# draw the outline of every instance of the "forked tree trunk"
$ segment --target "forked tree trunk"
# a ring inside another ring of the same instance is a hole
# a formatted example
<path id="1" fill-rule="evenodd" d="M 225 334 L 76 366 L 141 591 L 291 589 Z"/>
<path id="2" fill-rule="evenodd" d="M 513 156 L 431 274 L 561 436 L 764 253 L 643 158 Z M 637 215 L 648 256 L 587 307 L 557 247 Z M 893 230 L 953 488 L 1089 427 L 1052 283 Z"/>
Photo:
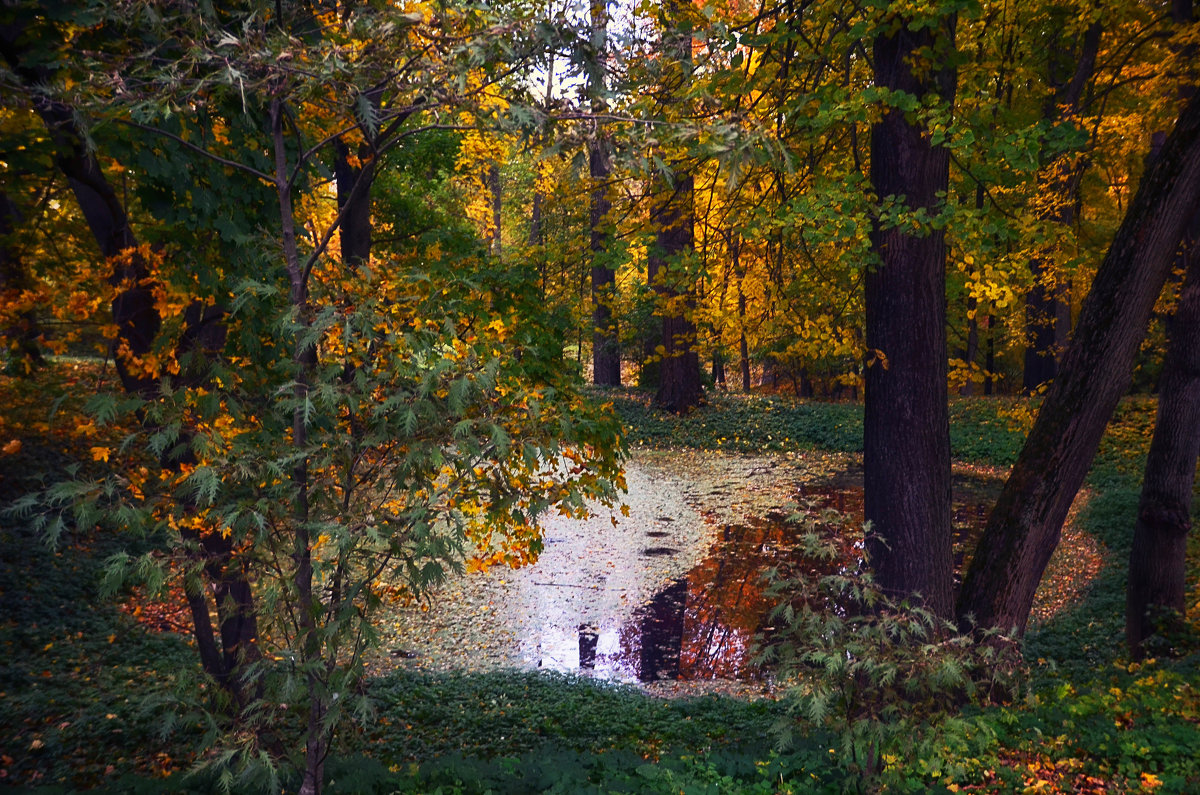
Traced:
<path id="1" fill-rule="evenodd" d="M 1090 466 L 1110 416 L 1130 383 L 1132 362 L 1142 340 L 1154 304 L 1168 274 L 1183 235 L 1200 199 L 1200 101 L 1195 97 L 1187 102 L 1158 158 L 1149 167 L 1084 302 L 1080 318 L 1056 379 L 1052 384 L 1030 434 L 996 504 L 964 580 L 958 606 L 959 617 L 973 616 L 978 625 L 1024 633 L 1035 592 L 1047 563 L 1059 540 L 1062 524 Z"/>
<path id="2" fill-rule="evenodd" d="M 938 615 L 950 616 L 953 609 L 951 535 L 950 446 L 947 404 L 947 351 L 945 329 L 945 249 L 943 233 L 934 228 L 915 235 L 901 228 L 875 229 L 871 241 L 879 261 L 865 276 L 866 346 L 879 354 L 866 371 L 864 431 L 865 516 L 872 525 L 866 548 L 878 581 L 887 594 L 903 599 L 918 594 L 923 604 Z M 872 129 L 870 174 L 874 191 L 880 198 L 905 197 L 906 210 L 937 212 L 948 183 L 949 151 L 930 144 L 927 130 L 906 118 L 905 112 L 891 108 Z M 912 64 L 921 50 L 953 47 L 955 19 L 951 15 L 938 26 L 912 31 L 904 24 L 893 34 L 879 37 L 874 44 L 875 82 L 880 86 L 922 97 L 934 91 L 945 101 L 953 101 L 956 74 L 949 68 L 917 75 Z"/>

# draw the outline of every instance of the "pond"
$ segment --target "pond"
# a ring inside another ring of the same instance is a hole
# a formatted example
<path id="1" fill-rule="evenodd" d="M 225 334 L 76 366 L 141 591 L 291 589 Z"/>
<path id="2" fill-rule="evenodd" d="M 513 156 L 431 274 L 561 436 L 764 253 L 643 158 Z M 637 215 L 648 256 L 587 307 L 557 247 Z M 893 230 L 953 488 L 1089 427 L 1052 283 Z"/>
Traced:
<path id="1" fill-rule="evenodd" d="M 636 451 L 627 466 L 629 516 L 614 525 L 607 509 L 586 522 L 552 517 L 545 522 L 545 549 L 536 565 L 517 570 L 497 569 L 453 579 L 426 609 L 405 606 L 383 620 L 384 650 L 369 666 L 376 673 L 398 666 L 430 670 L 484 670 L 507 667 L 550 669 L 624 682 L 698 684 L 739 680 L 751 687 L 760 674 L 750 658 L 755 636 L 767 627 L 772 603 L 765 592 L 764 571 L 780 565 L 819 576 L 835 565 L 856 566 L 861 550 L 845 543 L 845 560 L 830 564 L 805 560 L 795 546 L 797 529 L 782 509 L 798 500 L 815 510 L 830 507 L 862 521 L 861 467 L 852 456 L 811 452 L 791 455 L 746 456 L 684 451 Z M 956 466 L 954 514 L 958 563 L 968 552 L 1002 483 L 999 473 Z M 1059 563 L 1054 570 L 1070 573 L 1079 566 Z M 1068 542 L 1064 554 L 1076 554 L 1081 544 Z"/>

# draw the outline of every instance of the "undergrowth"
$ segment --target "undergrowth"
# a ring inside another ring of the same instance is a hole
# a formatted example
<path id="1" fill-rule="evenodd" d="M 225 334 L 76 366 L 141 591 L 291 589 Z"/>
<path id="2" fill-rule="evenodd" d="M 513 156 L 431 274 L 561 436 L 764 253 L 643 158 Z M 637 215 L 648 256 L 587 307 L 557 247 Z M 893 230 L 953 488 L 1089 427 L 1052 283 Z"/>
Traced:
<path id="1" fill-rule="evenodd" d="M 511 672 L 481 675 L 396 673 L 368 683 L 377 715 L 347 734 L 329 768 L 330 792 L 494 793 L 823 793 L 858 789 L 864 781 L 839 762 L 838 725 L 815 726 L 786 751 L 777 751 L 769 727 L 783 716 L 786 704 L 717 698 L 660 702 L 632 689 L 559 675 Z M 961 746 L 951 767 L 937 763 L 945 754 L 916 755 L 886 791 L 1075 792 L 1200 792 L 1200 691 L 1200 662 L 1194 652 L 1133 665 L 1123 655 L 1124 577 L 1142 467 L 1153 423 L 1154 401 L 1142 398 L 1123 402 L 1088 479 L 1093 498 L 1078 520 L 1105 547 L 1105 568 L 1076 605 L 1030 631 L 1024 647 L 1032 678 L 1027 692 L 1005 706 L 978 708 L 968 714 L 986 742 Z M 10 522 L 0 532 L 0 743 L 0 786 L 37 785 L 40 791 L 211 792 L 215 782 L 184 775 L 201 728 L 181 712 L 176 673 L 196 669 L 195 654 L 182 636 L 151 633 L 95 594 L 100 561 L 120 543 L 118 533 L 71 533 L 53 550 Z M 625 420 L 631 445 L 748 452 L 818 449 L 852 453 L 861 450 L 861 406 L 715 393 L 706 406 L 683 418 L 657 412 L 640 392 L 598 392 Z M 47 374 L 48 382 L 6 381 L 0 388 L 6 407 L 0 443 L 22 442 L 0 459 L 0 502 L 89 459 L 59 423 L 19 417 L 20 410 L 42 412 L 79 383 Z M 1019 398 L 955 399 L 950 406 L 954 456 L 973 463 L 1007 466 L 1015 460 L 1034 409 Z M 1200 572 L 1200 541 L 1193 537 L 1189 552 L 1193 581 Z"/>

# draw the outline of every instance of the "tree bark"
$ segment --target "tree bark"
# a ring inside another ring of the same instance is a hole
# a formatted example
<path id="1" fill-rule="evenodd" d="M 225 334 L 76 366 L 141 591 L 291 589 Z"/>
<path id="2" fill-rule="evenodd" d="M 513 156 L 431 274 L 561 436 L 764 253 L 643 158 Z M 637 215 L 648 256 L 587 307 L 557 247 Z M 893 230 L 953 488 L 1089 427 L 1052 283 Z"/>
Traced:
<path id="1" fill-rule="evenodd" d="M 1148 169 L 1085 300 L 1076 330 L 1033 428 L 992 513 L 963 584 L 958 606 L 959 617 L 973 616 L 978 625 L 1023 633 L 1041 575 L 1059 540 L 1062 524 L 1095 454 L 1109 417 L 1129 385 L 1133 359 L 1144 335 L 1148 319 L 1200 197 L 1200 102 L 1194 96 L 1184 107 L 1158 158 Z"/>
<path id="2" fill-rule="evenodd" d="M 651 281 L 663 309 L 662 324 L 662 354 L 656 403 L 661 407 L 679 414 L 685 413 L 699 404 L 702 394 L 699 359 L 696 349 L 696 329 L 691 316 L 694 306 L 686 257 L 693 251 L 694 197 L 693 178 L 688 174 L 676 176 L 676 184 L 659 202 L 654 211 L 654 220 L 657 226 L 655 251 L 650 255 L 648 271 L 653 271 Z"/>
<path id="3" fill-rule="evenodd" d="M 1127 593 L 1126 638 L 1133 659 L 1141 659 L 1146 640 L 1158 631 L 1180 625 L 1186 610 L 1186 545 L 1190 528 L 1197 458 L 1200 453 L 1200 256 L 1195 235 L 1199 213 L 1194 216 L 1193 233 L 1182 255 L 1187 263 L 1187 274 L 1170 328 L 1170 340 L 1160 381 L 1157 420 L 1145 471 L 1132 543 Z"/>
<path id="4" fill-rule="evenodd" d="M 492 217 L 488 235 L 489 251 L 495 258 L 500 259 L 502 255 L 502 184 L 499 163 L 492 163 L 485 172 L 484 180 L 490 195 L 490 204 Z"/>
<path id="5" fill-rule="evenodd" d="M 1195 209 L 1174 269 L 1186 274 L 1169 328 L 1169 342 L 1158 387 L 1159 399 L 1155 429 L 1147 461 L 1131 547 L 1127 588 L 1126 639 L 1132 659 L 1144 657 L 1146 642 L 1154 633 L 1168 636 L 1181 628 L 1186 609 L 1186 548 L 1191 519 L 1197 458 L 1200 453 L 1200 208 Z M 1181 27 L 1193 22 L 1194 12 L 1192 0 L 1173 0 L 1172 11 L 1173 22 Z M 1186 80 L 1179 94 L 1185 100 L 1197 92 Z M 1194 57 L 1194 51 L 1177 55 Z"/>
<path id="6" fill-rule="evenodd" d="M 655 247 L 648 259 L 648 277 L 657 294 L 662 316 L 662 354 L 656 403 L 663 408 L 682 415 L 699 404 L 702 396 L 699 358 L 696 349 L 696 329 L 692 317 L 695 307 L 695 279 L 687 260 L 694 249 L 694 179 L 683 164 L 676 162 L 671 184 L 661 184 L 650 217 L 656 228 Z M 659 16 L 663 26 L 663 51 L 670 54 L 664 89 L 670 101 L 675 101 L 673 93 L 687 84 L 691 77 L 692 45 L 691 23 L 680 0 L 668 0 Z"/>
<path id="7" fill-rule="evenodd" d="M 919 594 L 923 604 L 938 615 L 950 616 L 953 608 L 952 585 L 950 461 L 945 318 L 945 249 L 943 233 L 935 228 L 914 234 L 897 227 L 874 230 L 871 243 L 880 261 L 865 276 L 866 344 L 878 357 L 866 370 L 864 432 L 865 515 L 872 527 L 866 548 L 877 579 L 886 593 L 901 599 Z M 930 145 L 928 131 L 907 119 L 903 111 L 890 108 L 872 128 L 870 177 L 878 198 L 897 197 L 909 212 L 924 208 L 936 214 L 948 184 L 949 160 L 947 149 Z M 951 15 L 936 26 L 913 31 L 906 25 L 874 42 L 875 84 L 921 97 L 933 91 L 952 102 L 957 77 L 951 68 L 918 75 L 912 65 L 921 49 L 953 46 L 955 20 Z"/>
<path id="8" fill-rule="evenodd" d="M 337 204 L 341 217 L 339 232 L 342 263 L 345 268 L 353 270 L 368 262 L 372 243 L 371 198 L 369 187 L 374 175 L 370 150 L 366 144 L 361 145 L 358 153 L 359 163 L 353 163 L 349 146 L 339 138 L 335 143 L 335 166 L 334 170 L 337 195 Z M 360 180 L 366 180 L 365 185 L 359 186 Z"/>
<path id="9" fill-rule="evenodd" d="M 593 380 L 596 385 L 619 386 L 621 382 L 621 357 L 617 319 L 614 312 L 616 292 L 616 273 L 609 255 L 611 236 L 606 226 L 611 206 L 607 184 L 611 171 L 610 147 L 601 123 L 593 120 L 588 145 L 589 172 L 592 183 L 590 198 L 589 237 L 591 292 L 593 307 Z M 607 104 L 604 97 L 607 62 L 607 10 L 605 0 L 590 0 L 592 58 L 589 62 L 589 79 L 588 88 L 593 113 L 604 113 Z"/>

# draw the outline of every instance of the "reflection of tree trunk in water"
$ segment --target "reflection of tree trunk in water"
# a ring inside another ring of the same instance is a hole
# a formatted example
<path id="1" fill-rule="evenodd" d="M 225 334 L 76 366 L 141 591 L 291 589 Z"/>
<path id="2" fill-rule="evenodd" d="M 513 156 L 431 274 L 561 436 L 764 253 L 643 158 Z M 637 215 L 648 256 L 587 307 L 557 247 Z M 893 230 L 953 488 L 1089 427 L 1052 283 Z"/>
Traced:
<path id="1" fill-rule="evenodd" d="M 685 577 L 673 581 L 656 595 L 648 606 L 641 622 L 641 643 L 638 676 L 641 681 L 653 681 L 663 679 L 675 679 L 679 677 L 683 638 L 684 617 L 688 592 L 688 582 Z"/>
<path id="2" fill-rule="evenodd" d="M 594 670 L 596 662 L 598 643 L 598 632 L 596 627 L 589 624 L 584 623 L 579 625 L 578 630 L 579 660 L 579 668 L 586 670 Z"/>
<path id="3" fill-rule="evenodd" d="M 747 586 L 761 576 L 758 557 L 747 553 L 748 539 L 743 535 L 740 550 L 736 548 L 730 550 L 733 554 L 722 558 L 708 586 L 698 593 L 691 613 L 699 624 L 693 629 L 688 647 L 695 653 L 681 665 L 681 677 L 691 679 L 703 677 L 734 676 L 739 672 L 738 660 L 726 655 L 730 639 L 735 637 L 738 625 L 739 607 L 747 603 Z M 729 531 L 733 528 L 727 528 L 725 544 L 729 543 Z M 731 584 L 737 585 L 731 594 L 727 587 Z M 743 532 L 748 534 L 751 528 L 745 527 Z M 736 563 L 750 563 L 740 567 Z M 761 534 L 757 540 L 761 546 Z"/>

